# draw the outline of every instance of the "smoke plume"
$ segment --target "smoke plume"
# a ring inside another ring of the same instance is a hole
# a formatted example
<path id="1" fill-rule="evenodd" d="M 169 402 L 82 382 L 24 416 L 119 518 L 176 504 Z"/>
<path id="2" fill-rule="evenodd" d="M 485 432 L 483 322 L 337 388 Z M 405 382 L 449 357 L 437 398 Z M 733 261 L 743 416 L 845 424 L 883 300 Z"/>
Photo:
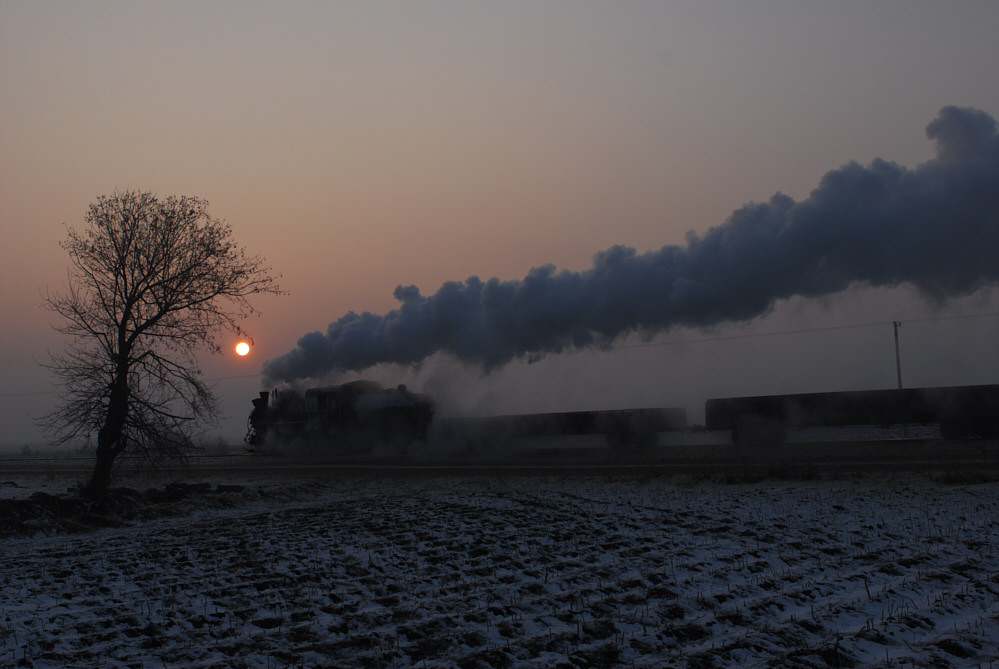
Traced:
<path id="1" fill-rule="evenodd" d="M 321 376 L 332 371 L 359 371 L 381 363 L 416 364 L 439 351 L 488 370 L 516 359 L 532 359 L 569 349 L 606 345 L 632 332 L 651 334 L 676 326 L 708 326 L 726 321 L 743 321 L 767 313 L 778 300 L 794 296 L 815 297 L 841 291 L 855 283 L 878 287 L 912 284 L 935 301 L 970 293 L 999 280 L 999 137 L 994 119 L 984 111 L 948 106 L 926 127 L 926 135 L 936 143 L 936 157 L 912 170 L 878 158 L 866 167 L 854 162 L 827 173 L 810 195 L 799 203 L 779 192 L 767 202 L 743 205 L 722 224 L 701 235 L 689 231 L 685 246 L 670 245 L 642 254 L 619 245 L 595 254 L 592 267 L 577 273 L 547 265 L 535 267 L 522 280 L 478 279 L 445 283 L 435 294 L 424 297 L 416 286 L 398 286 L 393 294 L 401 305 L 383 315 L 350 312 L 330 323 L 326 331 L 305 334 L 292 351 L 266 362 L 262 373 L 271 382 Z"/>

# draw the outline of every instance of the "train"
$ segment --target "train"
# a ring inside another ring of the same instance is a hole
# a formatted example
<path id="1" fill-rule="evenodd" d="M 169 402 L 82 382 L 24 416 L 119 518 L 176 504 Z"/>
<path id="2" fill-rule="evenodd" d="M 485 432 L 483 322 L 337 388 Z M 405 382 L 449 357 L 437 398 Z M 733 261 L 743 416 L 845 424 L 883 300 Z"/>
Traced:
<path id="1" fill-rule="evenodd" d="M 371 381 L 355 381 L 341 385 L 308 389 L 302 394 L 291 390 L 262 392 L 254 399 L 245 442 L 250 450 L 262 450 L 269 444 L 305 442 L 332 454 L 366 454 L 382 448 L 405 452 L 408 445 L 433 439 L 471 452 L 503 447 L 523 437 L 603 435 L 609 447 L 656 446 L 659 433 L 689 430 L 684 408 L 649 408 L 563 412 L 459 418 L 435 418 L 435 403 L 427 395 L 410 392 L 404 384 L 390 389 Z M 943 439 L 999 438 L 999 384 L 716 398 L 705 400 L 705 431 L 728 431 L 736 445 L 760 446 L 784 444 L 789 430 L 819 427 L 884 427 L 896 425 L 936 425 Z"/>
<path id="2" fill-rule="evenodd" d="M 709 430 L 731 430 L 733 443 L 751 445 L 778 444 L 785 440 L 788 429 L 859 426 L 882 427 L 897 425 L 938 425 L 941 437 L 948 439 L 995 438 L 999 435 L 999 384 L 854 391 L 738 397 L 707 400 L 705 404 L 705 423 Z"/>
<path id="3" fill-rule="evenodd" d="M 249 450 L 261 451 L 271 444 L 298 443 L 325 447 L 338 453 L 366 453 L 381 445 L 396 446 L 427 439 L 434 413 L 434 403 L 425 395 L 411 392 L 402 383 L 393 389 L 384 388 L 375 382 L 360 380 L 336 386 L 307 389 L 304 395 L 292 390 L 261 392 L 252 402 L 253 408 L 248 419 L 248 432 L 244 440 Z"/>
<path id="4" fill-rule="evenodd" d="M 453 449 L 479 452 L 506 446 L 516 439 L 529 436 L 604 435 L 608 444 L 616 446 L 655 444 L 659 432 L 684 430 L 687 426 L 685 410 L 681 408 L 655 408 L 544 413 L 500 416 L 435 418 L 435 404 L 429 396 L 411 392 L 403 385 L 388 389 L 372 381 L 360 380 L 336 386 L 306 389 L 304 394 L 291 390 L 262 391 L 253 400 L 245 442 L 249 451 L 263 451 L 290 445 L 337 454 L 356 454 L 405 450 L 408 445 L 433 439 Z"/>

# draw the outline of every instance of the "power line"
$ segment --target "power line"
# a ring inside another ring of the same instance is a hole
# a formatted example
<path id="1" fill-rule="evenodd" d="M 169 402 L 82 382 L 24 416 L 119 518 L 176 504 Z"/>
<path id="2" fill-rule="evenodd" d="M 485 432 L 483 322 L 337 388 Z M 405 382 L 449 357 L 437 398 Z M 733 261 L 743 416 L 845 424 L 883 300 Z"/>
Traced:
<path id="1" fill-rule="evenodd" d="M 785 336 L 884 327 L 892 321 L 877 321 L 872 322 L 754 333 L 746 333 L 680 340 L 620 345 L 608 350 L 607 352 L 645 348 L 673 346 L 780 336 Z M 922 323 L 987 318 L 999 316 L 999 312 L 944 316 L 901 319 L 901 323 Z M 0 393 L 0 398 L 9 398 L 48 395 L 55 394 L 55 390 L 9 393 Z M 260 374 L 243 374 L 205 379 L 209 383 L 223 381 L 259 378 Z M 564 351 L 560 355 L 587 353 L 594 353 L 594 349 L 585 348 Z"/>
<path id="2" fill-rule="evenodd" d="M 653 342 L 638 344 L 632 344 L 617 346 L 613 350 L 681 345 L 745 339 L 804 334 L 883 327 L 890 322 L 878 321 L 873 322 L 776 331 L 757 333 L 746 333 L 673 341 Z M 897 322 L 912 323 L 918 323 L 972 319 L 999 316 L 999 311 L 991 313 L 902 319 Z M 590 351 L 590 349 L 581 349 L 577 352 Z"/>
<path id="3" fill-rule="evenodd" d="M 257 373 L 255 374 L 249 374 L 237 375 L 222 377 L 217 377 L 209 379 L 205 381 L 212 382 L 234 380 L 250 378 L 259 378 L 261 374 Z"/>
<path id="4" fill-rule="evenodd" d="M 4 393 L 0 393 L 0 398 L 7 398 L 52 395 L 58 391 L 52 390 L 45 391 L 11 392 Z M 204 379 L 208 383 L 213 383 L 223 381 L 235 380 L 253 378 L 259 378 L 260 374 L 246 374 L 242 375 L 237 375 Z"/>

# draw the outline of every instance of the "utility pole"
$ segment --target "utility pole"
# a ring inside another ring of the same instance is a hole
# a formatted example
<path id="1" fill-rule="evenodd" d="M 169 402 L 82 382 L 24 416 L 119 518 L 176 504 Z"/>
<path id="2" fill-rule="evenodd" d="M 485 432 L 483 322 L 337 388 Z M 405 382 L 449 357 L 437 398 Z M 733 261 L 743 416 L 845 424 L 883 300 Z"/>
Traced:
<path id="1" fill-rule="evenodd" d="M 899 340 L 898 328 L 903 324 L 899 321 L 893 321 L 895 348 L 897 379 L 897 385 L 898 389 L 902 389 L 902 381 L 900 361 Z"/>

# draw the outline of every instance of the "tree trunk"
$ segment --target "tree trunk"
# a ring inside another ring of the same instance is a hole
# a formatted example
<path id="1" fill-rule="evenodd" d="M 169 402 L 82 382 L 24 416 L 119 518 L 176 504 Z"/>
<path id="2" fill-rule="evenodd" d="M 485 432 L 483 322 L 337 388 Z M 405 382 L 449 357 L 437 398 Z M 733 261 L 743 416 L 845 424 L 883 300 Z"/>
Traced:
<path id="1" fill-rule="evenodd" d="M 84 495 L 92 500 L 103 502 L 110 487 L 114 459 L 124 450 L 123 434 L 128 406 L 127 371 L 119 371 L 118 377 L 113 385 L 104 424 L 98 434 L 95 465 L 90 479 L 84 490 Z"/>
<path id="2" fill-rule="evenodd" d="M 83 494 L 88 498 L 100 502 L 104 500 L 110 487 L 113 464 L 115 459 L 117 442 L 109 444 L 100 444 L 100 438 L 96 453 L 95 467 Z"/>

